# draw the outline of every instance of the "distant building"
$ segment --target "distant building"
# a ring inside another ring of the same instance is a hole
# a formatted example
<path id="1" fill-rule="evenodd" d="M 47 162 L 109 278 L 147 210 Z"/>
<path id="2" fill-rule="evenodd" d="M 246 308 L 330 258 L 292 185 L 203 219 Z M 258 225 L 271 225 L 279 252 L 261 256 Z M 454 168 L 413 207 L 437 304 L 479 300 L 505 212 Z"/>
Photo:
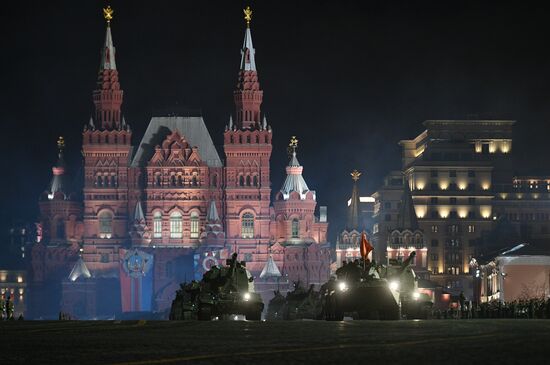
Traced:
<path id="1" fill-rule="evenodd" d="M 432 120 L 424 122 L 426 130 L 412 140 L 400 141 L 403 153 L 403 175 L 409 186 L 412 196 L 419 229 L 423 232 L 427 253 L 427 269 L 431 274 L 430 279 L 437 282 L 453 294 L 463 291 L 472 296 L 472 274 L 469 267 L 470 259 L 491 246 L 502 247 L 522 239 L 548 239 L 550 219 L 550 180 L 546 177 L 527 176 L 523 177 L 514 176 L 512 158 L 512 128 L 515 122 L 507 120 Z M 383 186 L 375 193 L 374 236 L 375 247 L 382 247 L 395 224 L 402 199 L 398 198 L 399 172 L 392 172 L 386 179 Z M 393 247 L 386 247 L 388 256 Z"/>
<path id="2" fill-rule="evenodd" d="M 4 304 L 7 298 L 14 304 L 14 317 L 17 318 L 21 315 L 25 316 L 27 309 L 27 272 L 23 270 L 2 270 L 0 267 L 0 299 Z"/>
<path id="3" fill-rule="evenodd" d="M 545 299 L 550 297 L 550 255 L 543 241 L 535 241 L 535 243 L 526 245 L 520 244 L 517 249 L 512 248 L 508 251 L 504 252 L 489 260 L 472 260 L 472 268 L 475 272 L 474 279 L 474 298 L 481 303 L 495 300 L 509 302 L 517 300 L 534 299 Z"/>

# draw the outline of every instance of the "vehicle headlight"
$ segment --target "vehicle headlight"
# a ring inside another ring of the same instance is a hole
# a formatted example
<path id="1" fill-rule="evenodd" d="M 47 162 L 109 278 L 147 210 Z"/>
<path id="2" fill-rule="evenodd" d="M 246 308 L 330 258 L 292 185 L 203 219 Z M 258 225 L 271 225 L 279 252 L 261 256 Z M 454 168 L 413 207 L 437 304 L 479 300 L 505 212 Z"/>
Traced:
<path id="1" fill-rule="evenodd" d="M 247 292 L 248 293 L 244 293 L 243 295 L 243 299 L 246 301 L 249 301 L 251 298 L 251 294 Z"/>
<path id="2" fill-rule="evenodd" d="M 391 281 L 389 284 L 390 289 L 395 291 L 399 289 L 399 282 L 397 281 Z"/>
<path id="3" fill-rule="evenodd" d="M 338 285 L 338 287 L 340 291 L 344 291 L 348 289 L 347 284 L 344 282 L 340 282 Z"/>
<path id="4" fill-rule="evenodd" d="M 418 292 L 414 292 L 413 295 L 412 294 L 414 300 L 418 300 L 420 297 L 420 293 Z"/>

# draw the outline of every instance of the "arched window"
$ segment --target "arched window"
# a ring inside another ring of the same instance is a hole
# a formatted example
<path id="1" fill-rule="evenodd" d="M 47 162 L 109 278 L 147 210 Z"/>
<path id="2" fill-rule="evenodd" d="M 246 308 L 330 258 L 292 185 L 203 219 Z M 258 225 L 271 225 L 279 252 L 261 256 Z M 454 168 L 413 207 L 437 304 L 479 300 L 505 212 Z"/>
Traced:
<path id="1" fill-rule="evenodd" d="M 107 211 L 105 211 L 99 214 L 99 228 L 100 238 L 111 238 L 112 234 L 112 223 L 113 217 L 111 213 Z"/>
<path id="2" fill-rule="evenodd" d="M 97 177 L 97 181 L 96 183 L 97 187 L 102 187 L 103 185 L 103 179 L 101 175 L 98 175 Z"/>
<path id="3" fill-rule="evenodd" d="M 157 210 L 154 214 L 153 221 L 153 237 L 156 238 L 161 238 L 162 236 L 162 213 L 158 211 Z"/>
<path id="4" fill-rule="evenodd" d="M 193 211 L 192 213 L 191 211 L 190 222 L 190 238 L 198 238 L 199 236 L 199 217 L 197 212 Z"/>
<path id="5" fill-rule="evenodd" d="M 56 238 L 59 239 L 65 239 L 65 223 L 64 221 L 61 217 L 56 219 Z"/>
<path id="6" fill-rule="evenodd" d="M 161 176 L 160 174 L 156 174 L 155 177 L 155 182 L 156 186 L 161 186 Z"/>
<path id="7" fill-rule="evenodd" d="M 247 175 L 246 180 L 246 185 L 249 186 L 251 185 L 251 179 L 250 175 Z"/>
<path id="8" fill-rule="evenodd" d="M 299 220 L 296 218 L 295 217 L 292 221 L 292 238 L 299 238 Z"/>
<path id="9" fill-rule="evenodd" d="M 179 186 L 183 186 L 183 179 L 181 175 L 178 175 L 177 178 L 177 185 Z"/>
<path id="10" fill-rule="evenodd" d="M 176 179 L 175 175 L 171 175 L 171 184 L 172 186 L 176 186 Z"/>
<path id="11" fill-rule="evenodd" d="M 170 238 L 182 238 L 183 227 L 182 226 L 182 217 L 181 213 L 176 211 L 177 212 L 173 212 L 170 216 Z"/>
<path id="12" fill-rule="evenodd" d="M 212 177 L 212 185 L 213 187 L 217 187 L 217 174 L 214 174 Z"/>
<path id="13" fill-rule="evenodd" d="M 258 177 L 259 176 L 255 175 L 253 177 L 253 186 L 258 186 Z"/>
<path id="14" fill-rule="evenodd" d="M 198 186 L 198 180 L 196 175 L 193 175 L 192 180 L 192 186 Z"/>
<path id="15" fill-rule="evenodd" d="M 253 238 L 254 236 L 254 215 L 250 213 L 246 213 L 242 215 L 241 224 L 241 234 L 242 238 Z"/>
<path id="16" fill-rule="evenodd" d="M 111 175 L 111 185 L 112 187 L 116 187 L 117 183 L 116 185 L 116 177 L 115 175 Z"/>
<path id="17" fill-rule="evenodd" d="M 239 186 L 244 186 L 244 177 L 245 176 L 241 175 L 239 177 Z"/>

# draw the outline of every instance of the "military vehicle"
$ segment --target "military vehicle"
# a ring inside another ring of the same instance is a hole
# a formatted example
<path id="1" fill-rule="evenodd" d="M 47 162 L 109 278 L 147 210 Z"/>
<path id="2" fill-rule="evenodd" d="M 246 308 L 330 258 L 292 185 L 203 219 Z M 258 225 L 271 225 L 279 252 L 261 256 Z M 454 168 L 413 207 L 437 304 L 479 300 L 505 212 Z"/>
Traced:
<path id="1" fill-rule="evenodd" d="M 409 266 L 417 253 L 413 252 L 402 264 L 392 260 L 388 266 L 380 265 L 375 265 L 369 262 L 361 263 L 357 260 L 343 266 L 337 270 L 337 280 L 332 279 L 321 288 L 321 297 L 323 304 L 323 313 L 326 320 L 342 320 L 346 313 L 356 319 L 367 319 L 398 320 L 403 314 L 408 318 L 426 316 L 432 304 L 427 295 L 418 292 L 417 283 L 414 272 Z"/>
<path id="2" fill-rule="evenodd" d="M 266 320 L 283 320 L 283 308 L 286 302 L 286 298 L 281 293 L 278 289 L 274 293 L 274 297 L 270 300 L 268 304 L 266 316 Z"/>
<path id="3" fill-rule="evenodd" d="M 273 299 L 268 306 L 268 313 L 276 314 L 278 315 L 271 315 L 267 318 L 274 319 L 294 320 L 299 319 L 320 319 L 322 311 L 322 306 L 319 297 L 319 292 L 314 290 L 314 285 L 310 285 L 309 289 L 307 290 L 303 287 L 300 281 L 294 282 L 294 291 L 289 291 L 283 301 L 281 301 L 282 295 Z M 278 311 L 271 308 L 278 306 L 279 310 Z"/>
<path id="4" fill-rule="evenodd" d="M 181 289 L 176 292 L 176 297 L 172 304 L 170 319 L 177 320 L 191 319 L 210 320 L 214 318 L 223 319 L 231 315 L 244 315 L 247 320 L 260 320 L 264 305 L 259 294 L 254 292 L 253 278 L 248 271 L 244 261 L 238 263 L 236 252 L 227 261 L 225 266 L 220 268 L 215 266 L 205 273 L 201 281 L 181 285 Z"/>

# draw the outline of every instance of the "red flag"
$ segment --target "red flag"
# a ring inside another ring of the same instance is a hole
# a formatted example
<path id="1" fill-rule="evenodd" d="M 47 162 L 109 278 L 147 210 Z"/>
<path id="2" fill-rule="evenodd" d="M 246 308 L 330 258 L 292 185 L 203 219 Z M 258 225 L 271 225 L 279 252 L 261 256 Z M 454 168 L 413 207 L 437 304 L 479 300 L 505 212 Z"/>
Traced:
<path id="1" fill-rule="evenodd" d="M 374 248 L 368 241 L 366 235 L 366 233 L 362 233 L 360 249 L 360 252 L 363 259 L 366 259 L 368 255 Z"/>

